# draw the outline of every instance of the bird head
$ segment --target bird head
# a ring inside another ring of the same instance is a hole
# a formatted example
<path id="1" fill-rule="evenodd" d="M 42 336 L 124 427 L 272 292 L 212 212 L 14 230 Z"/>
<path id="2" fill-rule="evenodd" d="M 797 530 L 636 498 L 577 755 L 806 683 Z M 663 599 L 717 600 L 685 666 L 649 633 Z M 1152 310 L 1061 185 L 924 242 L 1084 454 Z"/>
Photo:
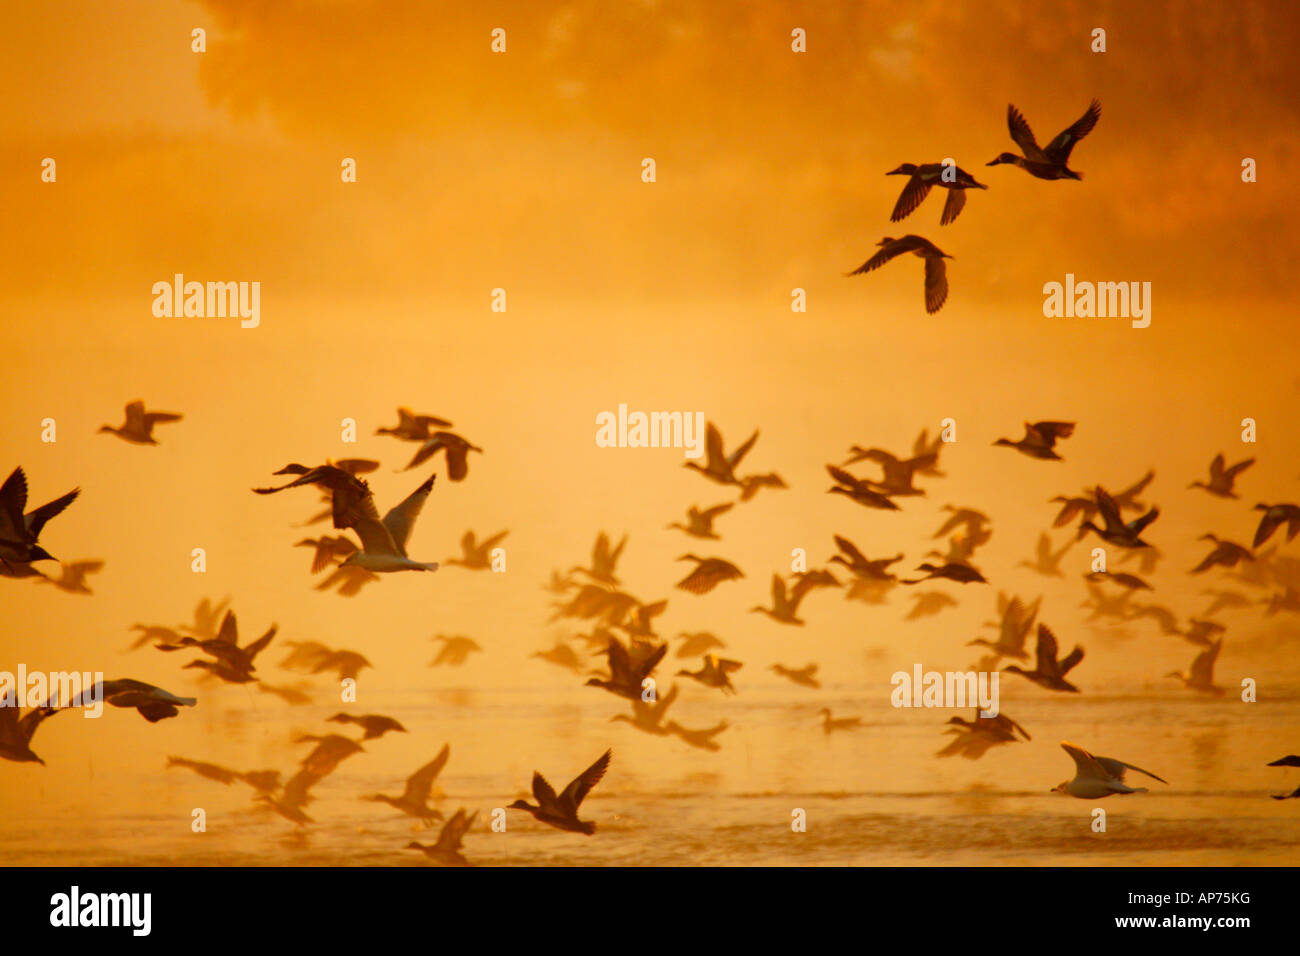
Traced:
<path id="1" fill-rule="evenodd" d="M 893 170 L 885 174 L 888 175 L 911 175 L 917 172 L 917 165 L 910 163 L 903 163 Z"/>
<path id="2" fill-rule="evenodd" d="M 509 804 L 507 808 L 516 809 L 529 810 L 533 809 L 527 802 L 521 799 L 518 799 Z"/>
<path id="3" fill-rule="evenodd" d="M 1067 794 L 1068 781 L 1064 781 L 1051 789 L 1049 792 Z"/>
<path id="4" fill-rule="evenodd" d="M 1014 154 L 1007 152 L 1003 152 L 985 165 L 992 166 L 1000 164 L 1014 164 L 1019 157 Z"/>

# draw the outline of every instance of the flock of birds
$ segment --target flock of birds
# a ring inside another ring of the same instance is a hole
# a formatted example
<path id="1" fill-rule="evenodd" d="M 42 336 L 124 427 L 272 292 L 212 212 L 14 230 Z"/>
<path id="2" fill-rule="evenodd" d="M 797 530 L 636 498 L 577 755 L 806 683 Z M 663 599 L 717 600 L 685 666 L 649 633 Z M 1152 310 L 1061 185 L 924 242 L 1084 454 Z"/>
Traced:
<path id="1" fill-rule="evenodd" d="M 1253 601 L 1236 591 L 1218 590 L 1211 608 L 1182 624 L 1171 609 L 1138 601 L 1161 554 L 1143 535 L 1161 513 L 1139 500 L 1154 480 L 1154 471 L 1115 495 L 1098 484 L 1079 495 L 1056 496 L 1053 528 L 1075 525 L 1073 539 L 1057 551 L 1044 531 L 1034 558 L 1020 564 L 1046 576 L 1061 577 L 1064 552 L 1091 533 L 1127 557 L 1141 557 L 1140 574 L 1109 570 L 1084 574 L 1091 620 L 1154 620 L 1166 634 L 1179 636 L 1198 647 L 1188 672 L 1168 674 L 1196 693 L 1224 695 L 1213 674 L 1226 626 L 1212 617 L 1218 610 L 1263 604 L 1267 614 L 1300 612 L 1300 562 L 1263 548 L 1282 528 L 1288 543 L 1300 532 L 1300 505 L 1257 503 L 1260 518 L 1249 546 L 1207 533 L 1213 549 L 1188 573 L 1198 575 L 1218 567 L 1257 589 L 1283 588 Z M 617 697 L 630 709 L 610 717 L 648 735 L 675 738 L 692 747 L 716 752 L 729 721 L 691 729 L 668 716 L 681 691 L 676 680 L 661 694 L 656 676 L 671 644 L 654 630 L 669 601 L 643 602 L 624 589 L 617 568 L 627 543 L 600 532 L 587 565 L 552 571 L 547 589 L 555 594 L 553 622 L 585 622 L 591 631 L 569 636 L 531 656 L 585 678 L 585 685 Z M 312 571 L 346 574 L 344 595 L 387 573 L 437 571 L 440 563 L 410 558 L 406 544 L 436 481 L 432 474 L 381 517 L 364 475 L 378 467 L 376 460 L 346 459 L 312 466 L 292 463 L 273 473 L 290 480 L 253 490 L 258 496 L 315 487 L 323 506 L 307 523 L 330 521 L 339 534 L 297 542 L 313 549 Z M 992 520 L 979 509 L 944 505 L 945 518 L 932 539 L 947 538 L 947 551 L 928 551 L 912 579 L 891 572 L 904 554 L 870 557 L 845 535 L 833 535 L 837 551 L 822 567 L 771 577 L 770 604 L 750 608 L 778 625 L 804 627 L 803 605 L 813 591 L 842 589 L 848 600 L 881 605 L 897 585 L 989 583 L 972 559 L 992 537 Z M 276 770 L 240 771 L 175 755 L 167 763 L 229 786 L 239 781 L 253 788 L 254 799 L 300 827 L 310 825 L 311 789 L 370 741 L 407 728 L 390 715 L 338 713 L 327 720 L 360 731 L 360 738 L 335 733 L 299 734 L 292 743 L 312 747 L 287 780 Z M 223 683 L 253 685 L 294 705 L 313 700 L 304 687 L 270 685 L 258 672 L 258 660 L 279 634 L 275 625 L 243 644 L 233 609 L 204 599 L 185 625 L 135 624 L 132 648 L 198 655 L 182 665 Z M 1000 594 L 996 637 L 970 640 L 986 652 L 976 666 L 1016 675 L 1052 692 L 1082 693 L 1071 677 L 1086 655 L 1079 644 L 1063 657 L 1054 631 L 1038 619 L 1041 602 Z M 26 475 L 17 467 L 0 487 L 0 576 L 45 582 L 72 593 L 89 594 L 84 578 L 103 562 L 64 562 L 57 578 L 46 577 L 36 565 L 54 559 L 41 543 L 49 523 L 78 498 L 78 488 L 29 511 Z M 926 495 L 917 478 L 945 478 L 938 461 L 944 443 L 922 431 L 908 458 L 854 444 L 844 462 L 825 466 L 833 484 L 827 490 L 869 510 L 899 511 L 901 501 Z M 686 510 L 686 520 L 665 527 L 703 542 L 721 541 L 718 521 L 761 490 L 789 487 L 776 472 L 741 475 L 738 470 L 759 439 L 757 430 L 729 455 L 716 425 L 707 425 L 705 462 L 684 465 L 712 484 L 734 490 L 738 499 Z M 462 841 L 478 814 L 461 807 L 450 819 L 430 804 L 436 780 L 450 758 L 450 744 L 408 777 L 401 795 L 367 795 L 426 826 L 444 820 L 435 844 L 408 843 L 443 865 L 465 865 Z M 578 816 L 584 799 L 606 774 L 613 756 L 608 749 L 558 794 L 539 772 L 532 779 L 532 798 L 507 805 L 553 828 L 590 835 L 596 824 Z M 483 453 L 443 419 L 400 409 L 398 425 L 378 432 L 419 446 L 406 468 L 416 468 L 442 451 L 450 481 L 466 480 L 470 452 Z M 1127 770 L 1166 782 L 1148 770 L 1062 742 L 1075 764 L 1075 776 L 1053 789 L 1084 800 L 1143 791 L 1124 783 Z M 727 645 L 709 631 L 678 634 L 677 659 L 698 658 L 697 668 L 680 667 L 674 675 L 730 697 L 743 662 L 717 654 Z M 971 718 L 951 717 L 944 732 L 955 736 L 937 754 L 977 759 L 992 748 L 1031 739 L 1010 715 Z M 135 709 L 150 723 L 174 717 L 198 701 L 135 679 L 102 680 L 91 692 L 113 707 Z M 30 746 L 40 723 L 76 703 L 52 699 L 21 714 L 14 700 L 0 707 L 0 757 L 43 763 Z M 354 679 L 372 664 L 359 651 L 291 641 L 282 668 Z M 1047 420 L 1025 424 L 1023 438 L 992 443 L 1038 460 L 1060 460 L 1060 443 L 1072 437 L 1076 423 Z M 684 554 L 691 567 L 675 588 L 697 598 L 747 576 L 726 557 Z M 100 429 L 137 444 L 155 444 L 153 426 L 182 418 L 174 413 L 146 412 L 142 402 L 130 403 L 123 427 Z M 1236 483 L 1254 459 L 1228 464 L 1221 453 L 1210 464 L 1208 479 L 1188 485 L 1223 499 L 1237 499 Z M 442 563 L 487 571 L 504 531 L 480 541 L 471 531 L 461 541 L 462 555 Z M 464 635 L 436 635 L 434 666 L 458 666 L 483 648 Z M 820 689 L 815 662 L 798 667 L 775 660 L 769 670 L 798 687 Z M 860 716 L 840 716 L 823 706 L 818 712 L 824 733 L 851 732 L 864 726 Z M 929 616 L 956 602 L 946 592 L 921 593 L 908 619 Z M 878 477 L 859 477 L 848 470 L 867 462 L 879 469 Z M 1300 767 L 1300 758 L 1288 755 L 1270 766 Z M 589 666 L 590 654 L 604 657 L 604 669 Z"/>
<path id="2" fill-rule="evenodd" d="M 1013 105 L 1008 105 L 1007 120 L 1011 138 L 1021 148 L 1023 155 L 1004 151 L 986 165 L 991 166 L 1006 164 L 1017 166 L 1036 178 L 1047 180 L 1082 180 L 1082 174 L 1068 167 L 1069 158 L 1076 144 L 1094 128 L 1101 116 L 1100 102 L 1094 99 L 1081 117 L 1051 140 L 1046 147 L 1040 147 L 1023 114 Z M 904 164 L 886 174 L 908 176 L 907 181 L 892 211 L 890 222 L 900 222 L 916 210 L 935 186 L 945 188 L 948 192 L 939 225 L 947 225 L 955 221 L 965 205 L 967 190 L 989 188 L 960 167 L 948 163 Z M 945 259 L 953 258 L 923 236 L 908 234 L 901 237 L 886 237 L 878 242 L 879 251 L 848 275 L 855 276 L 872 272 L 900 255 L 910 253 L 924 260 L 924 292 L 926 313 L 933 314 L 943 306 L 948 296 L 948 284 Z"/>

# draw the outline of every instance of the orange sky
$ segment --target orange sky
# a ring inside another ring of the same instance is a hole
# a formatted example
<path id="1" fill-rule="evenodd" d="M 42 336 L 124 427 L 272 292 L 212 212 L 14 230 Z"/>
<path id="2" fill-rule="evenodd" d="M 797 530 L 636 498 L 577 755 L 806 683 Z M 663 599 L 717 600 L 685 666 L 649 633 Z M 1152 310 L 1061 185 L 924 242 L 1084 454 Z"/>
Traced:
<path id="1" fill-rule="evenodd" d="M 37 504 L 80 484 L 84 494 L 41 539 L 61 559 L 106 558 L 93 600 L 0 580 L 0 649 L 35 668 L 117 666 L 131 621 L 179 622 L 200 596 L 230 593 L 251 634 L 275 619 L 287 638 L 371 647 L 397 684 L 422 664 L 432 632 L 474 633 L 504 675 L 528 674 L 525 654 L 550 642 L 542 584 L 551 568 L 583 561 L 597 530 L 629 531 L 628 587 L 647 601 L 671 594 L 671 630 L 752 631 L 756 661 L 787 653 L 746 611 L 797 545 L 821 562 L 839 530 L 875 553 L 918 552 L 943 501 L 987 507 L 1000 530 L 986 562 L 1007 590 L 1038 594 L 1042 582 L 1014 569 L 1051 515 L 1039 501 L 1097 483 L 1124 486 L 1154 464 L 1165 514 L 1152 535 L 1184 571 L 1205 529 L 1250 537 L 1249 502 L 1226 504 L 1184 491 L 1216 452 L 1258 456 L 1251 495 L 1295 499 L 1294 166 L 1297 156 L 1300 19 L 1293 3 L 993 4 L 914 3 L 501 3 L 435 12 L 427 4 L 210 2 L 4 6 L 0 171 L 0 347 L 13 358 L 0 386 L 0 472 L 23 464 Z M 411 542 L 413 556 L 442 561 L 465 530 L 512 529 L 508 575 L 395 576 L 353 601 L 313 592 L 297 528 L 316 496 L 257 499 L 247 491 L 288 461 L 372 454 L 385 462 L 371 482 L 381 509 L 408 493 L 427 471 L 394 476 L 412 449 L 372 435 L 400 403 L 446 417 L 485 450 L 465 484 L 439 483 Z M 681 451 L 597 450 L 594 417 L 622 402 L 643 410 L 703 410 L 732 443 L 763 427 L 750 464 L 782 472 L 792 487 L 739 508 L 723 549 L 749 573 L 744 586 L 707 603 L 671 590 L 686 540 L 662 530 L 688 506 L 727 498 L 681 468 Z M 951 477 L 891 524 L 826 495 L 823 466 L 854 442 L 906 451 L 918 430 L 957 418 L 960 442 L 944 455 Z M 1083 182 L 1044 182 L 987 161 L 1008 148 L 1006 104 L 1016 103 L 1044 143 L 1096 98 L 1103 118 L 1071 156 Z M 1043 319 L 1041 286 L 1070 272 L 1083 279 L 1153 283 L 1153 326 L 1139 332 L 1120 319 Z M 261 327 L 242 331 L 235 320 L 154 318 L 150 286 L 179 272 L 198 280 L 262 282 Z M 902 182 L 886 170 L 948 155 L 988 185 L 944 228 L 935 196 L 902 224 L 887 222 Z M 883 235 L 922 233 L 951 254 L 949 302 L 933 317 L 921 309 L 921 264 L 908 256 L 869 276 L 845 279 Z M 1078 419 L 1063 464 L 1036 463 L 988 445 L 1029 418 Z M 133 398 L 186 415 L 147 449 L 94 433 Z M 860 664 L 862 644 L 883 630 L 828 599 L 822 654 Z M 132 676 L 177 684 L 175 659 L 131 658 Z M 993 588 L 963 607 L 960 637 L 992 614 Z M 952 648 L 954 623 L 921 626 L 925 647 Z M 42 733 L 54 753 L 74 748 L 75 730 L 53 723 Z M 198 583 L 188 568 L 190 548 L 209 547 L 211 571 Z M 1260 445 L 1243 452 L 1238 423 L 1259 419 Z M 360 444 L 339 443 L 341 418 L 360 422 Z M 489 52 L 489 30 L 507 28 L 508 54 Z M 208 53 L 189 52 L 191 28 L 208 29 Z M 339 182 L 342 157 L 357 158 L 359 182 Z M 808 313 L 789 312 L 794 286 L 809 291 Z M 508 289 L 509 312 L 488 311 L 494 287 Z M 808 53 L 790 52 L 791 28 L 808 30 Z M 1108 29 L 1108 52 L 1089 52 L 1092 28 Z M 58 420 L 58 444 L 40 442 L 42 418 Z M 1259 182 L 1241 183 L 1241 158 L 1257 159 Z M 39 181 L 45 156 L 58 160 L 57 184 Z M 659 165 L 655 185 L 638 178 L 647 155 Z M 523 775 L 528 753 L 508 756 Z"/>

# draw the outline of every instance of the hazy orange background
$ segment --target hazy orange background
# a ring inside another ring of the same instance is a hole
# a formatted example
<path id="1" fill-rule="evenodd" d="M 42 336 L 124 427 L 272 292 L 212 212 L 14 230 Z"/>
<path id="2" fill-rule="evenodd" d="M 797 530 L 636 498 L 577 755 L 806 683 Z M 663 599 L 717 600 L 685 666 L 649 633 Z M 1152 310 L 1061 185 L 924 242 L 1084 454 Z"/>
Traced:
<path id="1" fill-rule="evenodd" d="M 283 640 L 318 640 L 365 651 L 377 686 L 406 686 L 431 655 L 431 633 L 470 633 L 488 652 L 461 672 L 427 672 L 431 688 L 515 680 L 555 680 L 557 708 L 616 709 L 525 655 L 549 644 L 548 571 L 585 560 L 597 529 L 632 533 L 621 576 L 641 599 L 671 598 L 662 631 L 716 629 L 753 668 L 815 659 L 844 680 L 885 680 L 898 663 L 969 664 L 959 646 L 992 614 L 995 589 L 1049 595 L 1044 615 L 1071 633 L 1083 588 L 1015 569 L 1054 512 L 1045 499 L 1098 483 L 1125 486 L 1154 464 L 1163 516 L 1148 535 L 1168 554 L 1160 599 L 1185 615 L 1201 608 L 1184 573 L 1203 553 L 1197 533 L 1249 539 L 1254 500 L 1294 500 L 1296 483 L 1295 210 L 1300 24 L 1294 4 L 1148 3 L 498 3 L 475 11 L 425 4 L 212 2 L 165 4 L 49 3 L 1 11 L 0 152 L 0 343 L 10 368 L 0 379 L 0 472 L 24 465 L 36 504 L 80 484 L 82 496 L 41 539 L 60 559 L 106 558 L 90 599 L 19 581 L 0 581 L 0 667 L 119 671 L 184 693 L 177 655 L 118 656 L 132 621 L 181 622 L 199 596 L 231 594 L 247 638 L 277 620 Z M 309 491 L 261 500 L 247 491 L 285 463 L 357 455 L 383 458 L 371 484 L 382 509 L 411 491 L 429 469 L 393 476 L 415 447 L 372 435 L 400 403 L 446 417 L 484 449 L 462 485 L 440 479 L 410 542 L 414 558 L 443 560 L 468 526 L 485 535 L 507 527 L 508 574 L 393 575 L 352 600 L 315 592 L 294 528 L 318 503 Z M 821 563 L 839 531 L 874 555 L 904 550 L 914 566 L 947 501 L 992 513 L 996 537 L 976 560 L 996 587 L 958 592 L 961 609 L 900 632 L 902 601 L 882 610 L 812 596 L 808 628 L 793 634 L 746 612 L 797 546 Z M 642 410 L 703 410 L 732 443 L 763 427 L 747 466 L 782 473 L 792 490 L 764 494 L 720 520 L 723 542 L 704 545 L 662 528 L 686 509 L 731 497 L 682 469 L 680 450 L 597 450 L 594 416 L 623 402 Z M 906 451 L 919 428 L 959 422 L 929 496 L 896 516 L 865 512 L 826 494 L 823 467 L 855 442 Z M 113 712 L 115 753 L 100 743 L 96 761 L 217 756 L 226 734 L 214 703 L 242 688 L 200 690 L 201 708 L 157 727 Z M 1006 103 L 1020 107 L 1044 143 L 1096 98 L 1103 118 L 1071 158 L 1084 181 L 1049 183 L 985 162 L 1007 148 Z M 154 319 L 150 286 L 179 272 L 196 281 L 261 281 L 261 328 L 243 331 L 235 319 Z M 1043 319 L 1042 285 L 1075 277 L 1153 283 L 1153 324 L 1140 332 L 1121 319 Z M 895 226 L 887 218 L 903 181 L 886 170 L 950 156 L 986 184 L 954 225 L 938 227 L 940 196 Z M 870 276 L 844 279 L 882 236 L 919 232 L 949 251 L 950 300 L 936 316 L 922 312 L 921 264 L 909 256 Z M 44 793 L 56 763 L 74 764 L 93 734 L 66 717 L 42 727 L 37 748 L 51 768 L 0 764 L 0 776 Z M 1078 419 L 1062 463 L 1037 463 L 988 445 L 1030 418 Z M 749 577 L 702 600 L 672 589 L 683 550 L 729 556 Z M 136 397 L 186 419 L 158 429 L 160 448 L 139 448 L 94 432 Z M 1217 451 L 1259 458 L 1239 504 L 1184 490 Z M 521 785 L 534 767 L 527 741 L 482 740 L 482 761 Z M 1187 665 L 1188 647 L 1172 640 L 1150 649 L 1152 674 Z M 1132 662 L 1098 653 L 1085 664 L 1096 682 Z M 291 760 L 279 727 L 261 743 L 280 766 Z M 586 766 L 596 743 L 575 738 L 569 766 Z M 19 786 L 2 786 L 0 809 L 21 814 Z M 1259 420 L 1259 445 L 1238 443 L 1244 416 Z M 691 753 L 640 771 L 649 776 L 703 758 Z M 358 420 L 362 441 L 339 443 L 342 418 Z M 207 548 L 208 574 L 190 573 L 191 548 Z M 808 314 L 790 312 L 791 288 L 808 290 Z M 357 159 L 358 183 L 339 182 L 341 158 Z M 208 53 L 189 52 L 192 28 L 207 28 Z M 491 54 L 489 32 L 508 30 L 508 54 Z M 1258 160 L 1258 183 L 1241 183 L 1242 157 Z M 45 156 L 58 160 L 58 184 L 39 181 Z M 507 289 L 509 312 L 488 311 L 494 287 Z M 808 30 L 808 53 L 790 52 L 792 28 Z M 1108 30 L 1108 52 L 1090 52 L 1092 28 Z M 58 443 L 39 441 L 44 417 L 57 419 Z M 658 183 L 639 180 L 645 156 L 657 160 Z M 731 768 L 749 750 L 723 747 Z M 862 651 L 887 647 L 868 669 Z"/>

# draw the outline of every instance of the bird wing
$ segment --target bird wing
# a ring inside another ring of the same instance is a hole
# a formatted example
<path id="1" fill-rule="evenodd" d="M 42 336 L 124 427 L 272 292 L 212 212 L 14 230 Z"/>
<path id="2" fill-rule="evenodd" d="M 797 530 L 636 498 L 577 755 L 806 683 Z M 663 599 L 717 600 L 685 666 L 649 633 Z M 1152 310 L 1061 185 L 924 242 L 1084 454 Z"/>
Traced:
<path id="1" fill-rule="evenodd" d="M 435 844 L 435 849 L 444 853 L 456 852 L 460 849 L 463 836 L 470 829 L 475 815 L 467 814 L 465 809 L 461 808 L 445 823 Z"/>
<path id="2" fill-rule="evenodd" d="M 734 470 L 753 447 L 759 435 L 759 431 L 757 429 L 744 443 L 734 450 L 727 460 L 728 465 Z"/>
<path id="3" fill-rule="evenodd" d="M 1154 470 L 1149 470 L 1143 478 L 1133 485 L 1121 492 L 1118 497 L 1130 500 L 1138 495 L 1148 486 L 1155 476 Z"/>
<path id="4" fill-rule="evenodd" d="M 479 543 L 479 550 L 489 551 L 503 540 L 509 533 L 508 529 L 494 535 Z"/>
<path id="5" fill-rule="evenodd" d="M 627 650 L 617 638 L 611 636 L 607 649 L 607 660 L 610 671 L 612 683 L 624 683 L 628 681 L 631 675 L 631 664 L 629 655 Z"/>
<path id="6" fill-rule="evenodd" d="M 855 275 L 867 273 L 873 271 L 897 256 L 910 250 L 902 240 L 896 240 L 884 246 L 858 268 L 852 271 L 849 275 Z"/>
<path id="7" fill-rule="evenodd" d="M 51 519 L 59 514 L 78 497 L 81 489 L 77 488 L 70 492 L 41 506 L 25 516 L 24 523 L 33 538 L 38 537 L 45 524 Z"/>
<path id="8" fill-rule="evenodd" d="M 1077 776 L 1103 780 L 1109 779 L 1115 776 L 1102 762 L 1101 760 L 1082 748 L 1067 742 L 1061 742 L 1060 746 L 1073 758 L 1077 769 Z M 1122 769 L 1119 774 L 1122 778 Z"/>
<path id="9" fill-rule="evenodd" d="M 215 640 L 231 646 L 237 646 L 237 639 L 238 635 L 237 626 L 237 621 L 233 611 L 227 611 L 217 634 Z"/>
<path id="10" fill-rule="evenodd" d="M 1039 623 L 1038 628 L 1036 655 L 1036 668 L 1038 672 L 1045 674 L 1059 674 L 1057 662 L 1058 644 L 1054 635 L 1046 625 Z"/>
<path id="11" fill-rule="evenodd" d="M 706 444 L 707 460 L 706 471 L 727 471 L 727 461 L 721 436 L 719 431 L 713 423 L 709 422 L 706 428 Z"/>
<path id="12" fill-rule="evenodd" d="M 1100 116 L 1101 108 L 1099 101 L 1094 98 L 1085 112 L 1076 122 L 1056 136 L 1043 151 L 1050 162 L 1061 165 L 1065 164 L 1074 146 L 1094 128 Z"/>
<path id="13" fill-rule="evenodd" d="M 138 429 L 144 425 L 144 403 L 140 400 L 129 402 L 125 407 L 125 428 L 131 430 Z"/>
<path id="14" fill-rule="evenodd" d="M 948 295 L 948 284 L 946 276 L 946 266 L 942 258 L 929 257 L 925 258 L 925 299 L 927 313 L 936 313 L 944 304 Z M 961 190 L 953 190 L 950 195 L 961 195 Z"/>
<path id="15" fill-rule="evenodd" d="M 403 796 L 403 800 L 415 800 L 422 804 L 426 803 L 430 795 L 433 783 L 448 761 L 450 753 L 449 744 L 445 744 L 433 760 L 421 767 L 407 779 Z"/>
<path id="16" fill-rule="evenodd" d="M 1013 105 L 1009 104 L 1007 116 L 1009 132 L 1014 142 L 1021 147 L 1026 159 L 1040 162 L 1048 160 L 1041 148 L 1037 144 L 1036 139 L 1023 115 Z"/>
<path id="17" fill-rule="evenodd" d="M 1222 638 L 1212 644 L 1196 656 L 1190 667 L 1190 675 L 1195 683 L 1212 684 L 1213 669 L 1222 646 Z"/>
<path id="18" fill-rule="evenodd" d="M 384 517 L 382 523 L 400 554 L 405 555 L 405 547 L 412 527 L 431 492 L 436 476 L 431 476 L 403 501 L 388 512 Z"/>
<path id="19" fill-rule="evenodd" d="M 446 446 L 446 457 L 448 469 L 448 477 L 453 481 L 462 481 L 468 474 L 468 459 L 469 447 L 467 442 L 460 442 L 448 442 Z"/>
<path id="20" fill-rule="evenodd" d="M 679 691 L 677 684 L 673 683 L 668 693 L 663 696 L 658 698 L 655 705 L 650 708 L 650 712 L 653 716 L 656 724 L 661 722 L 666 713 L 672 704 L 677 698 Z"/>
<path id="21" fill-rule="evenodd" d="M 1126 770 L 1132 770 L 1143 774 L 1163 783 L 1168 783 L 1164 779 L 1150 772 L 1138 767 L 1113 758 L 1103 757 L 1094 757 L 1095 761 L 1105 772 L 1118 781 L 1123 782 Z"/>
<path id="22" fill-rule="evenodd" d="M 839 484 L 844 485 L 850 488 L 857 488 L 863 483 L 846 471 L 834 465 L 827 465 L 826 468 L 831 477 Z"/>
<path id="23" fill-rule="evenodd" d="M 667 652 L 668 646 L 666 643 L 661 645 L 650 654 L 646 659 L 642 661 L 639 667 L 639 679 L 642 681 L 651 674 L 661 661 Z"/>
<path id="24" fill-rule="evenodd" d="M 838 548 L 847 556 L 854 565 L 865 564 L 867 560 L 860 550 L 856 547 L 854 543 L 848 539 L 839 535 L 835 535 L 834 540 Z"/>
<path id="25" fill-rule="evenodd" d="M 163 412 L 150 412 L 143 415 L 143 420 L 146 427 L 151 427 L 156 423 L 165 423 L 178 421 L 182 420 L 182 415 L 177 413 Z"/>
<path id="26" fill-rule="evenodd" d="M 264 635 L 257 640 L 251 643 L 242 649 L 248 663 L 251 664 L 254 658 L 262 651 L 266 648 L 275 636 L 278 630 L 277 626 L 273 624 Z"/>
<path id="27" fill-rule="evenodd" d="M 966 199 L 966 190 L 962 188 L 952 188 L 948 190 L 948 195 L 941 218 L 940 225 L 948 225 L 956 219 L 964 207 Z"/>
<path id="28" fill-rule="evenodd" d="M 1099 511 L 1108 532 L 1121 530 L 1127 527 L 1120 517 L 1118 508 L 1110 494 L 1101 487 L 1097 486 L 1095 494 Z"/>
<path id="29" fill-rule="evenodd" d="M 561 801 L 576 811 L 589 791 L 604 777 L 612 755 L 612 750 L 608 750 L 568 785 L 561 796 Z"/>
<path id="30" fill-rule="evenodd" d="M 28 539 L 27 528 L 24 517 L 24 512 L 28 492 L 25 474 L 20 467 L 15 469 L 0 488 L 0 538 L 17 542 Z"/>
<path id="31" fill-rule="evenodd" d="M 1254 463 L 1255 459 L 1251 458 L 1237 463 L 1223 471 L 1224 477 L 1230 481 L 1238 474 Z"/>
<path id="32" fill-rule="evenodd" d="M 1048 447 L 1052 447 L 1057 439 L 1066 439 L 1072 435 L 1077 424 L 1073 422 L 1051 421 L 1042 421 L 1031 424 L 1032 429 Z"/>
<path id="33" fill-rule="evenodd" d="M 419 447 L 404 470 L 408 470 L 421 464 L 432 456 L 446 445 L 444 432 L 436 432 Z"/>
<path id="34" fill-rule="evenodd" d="M 1252 543 L 1252 547 L 1257 548 L 1266 541 L 1286 518 L 1285 515 L 1272 516 L 1269 511 L 1266 511 L 1259 524 Z"/>
<path id="35" fill-rule="evenodd" d="M 727 502 L 710 508 L 699 513 L 700 517 L 706 521 L 711 521 L 718 516 L 725 513 L 734 507 L 734 502 Z"/>
<path id="36" fill-rule="evenodd" d="M 1225 459 L 1222 453 L 1218 453 L 1212 461 L 1210 465 L 1210 473 L 1212 481 L 1223 476 L 1225 472 Z"/>
<path id="37" fill-rule="evenodd" d="M 1158 508 L 1152 508 L 1145 514 L 1132 522 L 1130 522 L 1128 526 L 1132 533 L 1136 535 L 1141 533 L 1141 531 L 1158 517 L 1160 513 Z"/>
<path id="38" fill-rule="evenodd" d="M 897 201 L 890 218 L 890 222 L 897 222 L 909 215 L 917 208 L 926 197 L 933 186 L 933 182 L 927 182 L 918 175 L 914 173 L 906 183 Z"/>
<path id="39" fill-rule="evenodd" d="M 1061 659 L 1058 665 L 1058 676 L 1063 676 L 1076 666 L 1083 659 L 1085 652 L 1081 646 L 1076 645 L 1070 653 L 1065 658 Z"/>

